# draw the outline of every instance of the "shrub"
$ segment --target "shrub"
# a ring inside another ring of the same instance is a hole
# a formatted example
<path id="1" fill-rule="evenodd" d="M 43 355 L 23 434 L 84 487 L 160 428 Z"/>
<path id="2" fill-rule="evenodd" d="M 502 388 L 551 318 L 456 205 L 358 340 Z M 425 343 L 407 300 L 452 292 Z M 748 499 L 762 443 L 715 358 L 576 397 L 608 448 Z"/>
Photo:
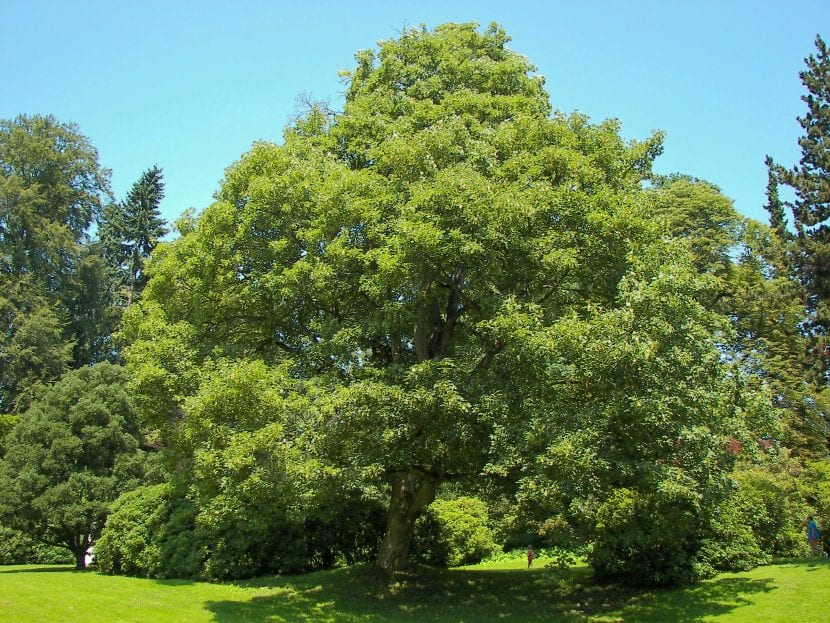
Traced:
<path id="1" fill-rule="evenodd" d="M 597 513 L 597 532 L 591 555 L 591 563 L 598 579 L 620 581 L 626 584 L 648 586 L 667 586 L 687 584 L 699 578 L 699 570 L 695 563 L 700 544 L 698 532 L 699 512 L 694 498 L 678 490 L 676 495 L 667 495 L 665 491 L 644 492 L 626 488 L 615 490 Z"/>
<path id="2" fill-rule="evenodd" d="M 436 566 L 456 566 L 476 563 L 499 550 L 489 526 L 489 518 L 486 503 L 474 497 L 460 497 L 452 500 L 436 500 L 426 510 L 424 514 L 418 521 L 417 535 L 415 544 L 414 559 Z"/>
<path id="3" fill-rule="evenodd" d="M 72 554 L 65 548 L 46 545 L 39 543 L 24 533 L 9 527 L 0 525 L 0 565 L 21 564 L 67 564 L 75 562 Z"/>
<path id="4" fill-rule="evenodd" d="M 99 566 L 104 573 L 161 578 L 235 579 L 268 574 L 296 572 L 327 567 L 342 561 L 351 564 L 368 560 L 376 554 L 384 525 L 385 515 L 382 505 L 352 492 L 328 500 L 325 506 L 312 506 L 305 510 L 305 517 L 288 519 L 285 509 L 267 499 L 245 502 L 225 496 L 212 498 L 202 507 L 187 498 L 170 483 L 139 488 L 122 496 L 116 502 L 96 549 Z"/>
<path id="5" fill-rule="evenodd" d="M 770 562 L 771 556 L 761 548 L 746 518 L 746 508 L 737 490 L 723 501 L 721 505 L 714 509 L 709 525 L 710 532 L 703 540 L 697 559 L 699 575 L 705 577 L 713 575 L 718 571 L 745 571 Z"/>
<path id="6" fill-rule="evenodd" d="M 741 520 L 749 527 L 761 551 L 769 557 L 785 558 L 804 555 L 808 553 L 807 545 L 801 527 L 808 512 L 808 508 L 798 491 L 798 481 L 786 470 L 773 465 L 766 467 L 750 467 L 736 471 L 733 475 L 738 487 L 736 501 L 741 511 Z"/>
<path id="7" fill-rule="evenodd" d="M 204 547 L 200 546 L 194 527 L 195 512 L 192 504 L 177 496 L 172 485 L 166 483 L 138 488 L 121 496 L 115 503 L 101 537 L 96 545 L 96 556 L 100 570 L 104 573 L 156 578 L 193 577 L 198 575 L 204 555 Z"/>

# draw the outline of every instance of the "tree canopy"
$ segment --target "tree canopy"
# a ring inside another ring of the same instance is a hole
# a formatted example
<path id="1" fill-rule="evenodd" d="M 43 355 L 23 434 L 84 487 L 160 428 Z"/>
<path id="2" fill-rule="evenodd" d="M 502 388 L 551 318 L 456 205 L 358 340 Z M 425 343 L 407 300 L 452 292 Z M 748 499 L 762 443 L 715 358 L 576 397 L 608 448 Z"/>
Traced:
<path id="1" fill-rule="evenodd" d="M 716 338 L 718 323 L 695 299 L 707 286 L 692 268 L 691 257 L 664 242 L 659 222 L 653 222 L 641 187 L 662 144 L 659 133 L 642 142 L 622 140 L 616 120 L 592 125 L 585 116 L 553 113 L 542 82 L 526 59 L 506 47 L 509 38 L 498 26 L 447 25 L 431 31 L 416 28 L 357 55 L 342 114 L 314 107 L 286 131 L 283 145 L 259 143 L 229 170 L 217 199 L 179 239 L 156 250 L 143 300 L 126 316 L 127 361 L 142 401 L 171 439 L 190 439 L 195 412 L 186 397 L 199 391 L 200 369 L 222 360 L 259 360 L 282 369 L 307 404 L 299 431 L 313 454 L 345 476 L 388 486 L 389 522 L 377 563 L 388 570 L 406 567 L 414 519 L 442 482 L 489 474 L 516 475 L 566 431 L 584 430 L 586 447 L 614 447 L 619 464 L 650 460 L 655 477 L 643 486 L 652 491 L 668 478 L 668 468 L 653 467 L 685 435 L 696 440 L 682 451 L 706 454 L 723 441 L 730 411 L 721 394 L 729 384 L 720 368 Z M 673 467 L 695 484 L 712 477 L 690 457 L 684 467 Z M 240 435 L 246 425 L 238 421 L 224 424 Z M 693 364 L 700 366 L 699 376 L 689 377 Z M 690 483 L 690 496 L 703 493 Z"/>
<path id="2" fill-rule="evenodd" d="M 586 555 L 598 577 L 652 585 L 678 584 L 802 551 L 804 543 L 793 527 L 808 508 L 828 508 L 824 350 L 822 155 L 824 44 L 802 75 L 809 91 L 802 164 L 790 170 L 769 161 L 768 206 L 772 227 L 743 218 L 717 186 L 685 174 L 655 175 L 651 166 L 662 150 L 662 134 L 626 141 L 617 120 L 599 122 L 556 110 L 531 62 L 508 47 L 510 39 L 498 25 L 446 24 L 435 29 L 412 28 L 355 55 L 341 112 L 313 102 L 285 129 L 282 143 L 258 142 L 228 169 L 212 206 L 180 218 L 171 241 L 158 209 L 165 191 L 161 168 L 147 169 L 121 203 L 113 201 L 95 151 L 75 126 L 47 117 L 22 117 L 0 124 L 0 512 L 7 543 L 39 541 L 71 549 L 80 568 L 88 546 L 99 538 L 102 570 L 160 577 L 234 578 L 374 560 L 383 570 L 404 570 L 412 560 L 446 564 L 477 560 L 502 542 L 562 547 Z M 141 440 L 164 462 L 148 475 Z M 794 188 L 794 203 L 778 196 L 780 184 Z"/>
<path id="3" fill-rule="evenodd" d="M 47 543 L 68 548 L 74 555 L 77 568 L 84 569 L 87 549 L 100 535 L 111 503 L 123 492 L 135 486 L 143 475 L 142 454 L 139 447 L 138 417 L 124 389 L 125 376 L 121 367 L 104 363 L 69 373 L 43 393 L 22 416 L 7 438 L 6 453 L 0 464 L 0 515 L 6 525 L 17 527 Z"/>
<path id="4" fill-rule="evenodd" d="M 82 364 L 84 355 L 94 349 L 87 311 L 79 308 L 80 302 L 102 289 L 93 279 L 95 261 L 85 250 L 89 228 L 109 198 L 109 172 L 99 165 L 97 152 L 74 124 L 59 123 L 53 116 L 21 116 L 13 120 L 0 120 L 0 412 L 19 412 L 28 407 L 37 384 L 55 381 L 71 363 Z"/>

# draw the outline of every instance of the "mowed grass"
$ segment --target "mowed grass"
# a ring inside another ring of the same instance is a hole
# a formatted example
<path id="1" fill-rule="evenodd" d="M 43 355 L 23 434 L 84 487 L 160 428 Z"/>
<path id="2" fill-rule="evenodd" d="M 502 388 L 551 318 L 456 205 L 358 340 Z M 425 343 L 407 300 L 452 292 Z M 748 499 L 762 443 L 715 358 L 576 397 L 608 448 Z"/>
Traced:
<path id="1" fill-rule="evenodd" d="M 816 623 L 830 621 L 830 563 L 824 560 L 804 560 L 764 567 L 746 573 L 726 574 L 687 589 L 644 591 L 591 583 L 590 571 L 582 566 L 559 576 L 539 567 L 528 570 L 521 559 L 455 570 L 423 569 L 417 574 L 388 578 L 369 565 L 295 576 L 272 577 L 233 583 L 206 583 L 148 580 L 107 576 L 60 567 L 0 567 L 0 623 L 40 623 L 82 621 L 88 623 L 143 622 L 285 623 L 428 622 L 484 623 L 545 621 L 580 622 L 785 622 Z"/>

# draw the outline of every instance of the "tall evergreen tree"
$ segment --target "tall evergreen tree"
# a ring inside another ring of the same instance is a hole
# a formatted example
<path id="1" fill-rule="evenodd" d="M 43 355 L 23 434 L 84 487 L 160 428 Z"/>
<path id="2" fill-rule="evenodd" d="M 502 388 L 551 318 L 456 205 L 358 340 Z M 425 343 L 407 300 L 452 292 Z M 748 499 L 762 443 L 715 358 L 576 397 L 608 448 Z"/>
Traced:
<path id="1" fill-rule="evenodd" d="M 109 207 L 103 214 L 102 225 L 99 232 L 104 256 L 116 274 L 115 279 L 120 281 L 124 301 L 127 305 L 138 296 L 146 284 L 144 265 L 161 237 L 167 234 L 166 223 L 160 214 L 159 205 L 164 196 L 164 187 L 162 170 L 155 165 L 143 173 L 134 184 L 123 202 Z"/>
<path id="2" fill-rule="evenodd" d="M 818 35 L 815 40 L 816 52 L 805 59 L 806 69 L 799 73 L 807 92 L 802 98 L 808 108 L 806 114 L 798 120 L 805 133 L 799 139 L 802 155 L 798 165 L 788 169 L 768 159 L 768 165 L 778 181 L 794 191 L 794 200 L 787 203 L 792 212 L 795 238 L 792 256 L 796 275 L 806 288 L 810 320 L 808 327 L 812 342 L 810 356 L 812 376 L 821 384 L 825 384 L 830 366 L 830 346 L 826 340 L 830 331 L 830 145 L 830 59 L 825 41 Z M 781 218 L 772 212 L 771 218 Z"/>
<path id="3" fill-rule="evenodd" d="M 769 221 L 771 227 L 778 235 L 781 240 L 789 240 L 791 235 L 787 228 L 787 222 L 784 204 L 780 198 L 778 188 L 778 180 L 773 170 L 774 165 L 772 160 L 769 156 L 765 159 L 768 170 L 768 179 L 766 191 L 767 202 L 764 209 L 770 214 Z"/>

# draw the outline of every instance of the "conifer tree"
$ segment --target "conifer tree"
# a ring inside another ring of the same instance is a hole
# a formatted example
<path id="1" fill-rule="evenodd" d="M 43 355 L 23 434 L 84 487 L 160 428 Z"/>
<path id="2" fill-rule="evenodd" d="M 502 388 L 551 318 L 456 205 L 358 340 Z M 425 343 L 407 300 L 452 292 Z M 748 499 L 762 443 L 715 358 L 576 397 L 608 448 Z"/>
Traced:
<path id="1" fill-rule="evenodd" d="M 796 276 L 806 289 L 809 316 L 808 331 L 812 339 L 810 348 L 811 376 L 820 384 L 826 383 L 830 360 L 830 350 L 827 339 L 830 328 L 830 147 L 830 61 L 826 44 L 819 35 L 815 39 L 816 52 L 805 59 L 806 69 L 799 73 L 807 92 L 802 98 L 808 109 L 804 116 L 797 119 L 805 132 L 798 141 L 803 153 L 797 166 L 787 168 L 768 159 L 768 165 L 778 182 L 792 189 L 794 193 L 794 200 L 786 203 L 792 212 L 795 237 L 792 252 L 793 268 Z M 774 212 L 775 208 L 772 204 L 771 218 L 780 220 L 781 216 Z"/>
<path id="2" fill-rule="evenodd" d="M 145 262 L 159 241 L 167 232 L 166 224 L 159 211 L 159 205 L 164 196 L 164 186 L 162 170 L 155 165 L 143 173 L 134 184 L 123 202 L 109 207 L 104 213 L 100 233 L 103 254 L 111 268 L 115 271 L 115 279 L 120 285 L 124 302 L 128 304 L 137 298 L 146 283 L 144 268 Z"/>

